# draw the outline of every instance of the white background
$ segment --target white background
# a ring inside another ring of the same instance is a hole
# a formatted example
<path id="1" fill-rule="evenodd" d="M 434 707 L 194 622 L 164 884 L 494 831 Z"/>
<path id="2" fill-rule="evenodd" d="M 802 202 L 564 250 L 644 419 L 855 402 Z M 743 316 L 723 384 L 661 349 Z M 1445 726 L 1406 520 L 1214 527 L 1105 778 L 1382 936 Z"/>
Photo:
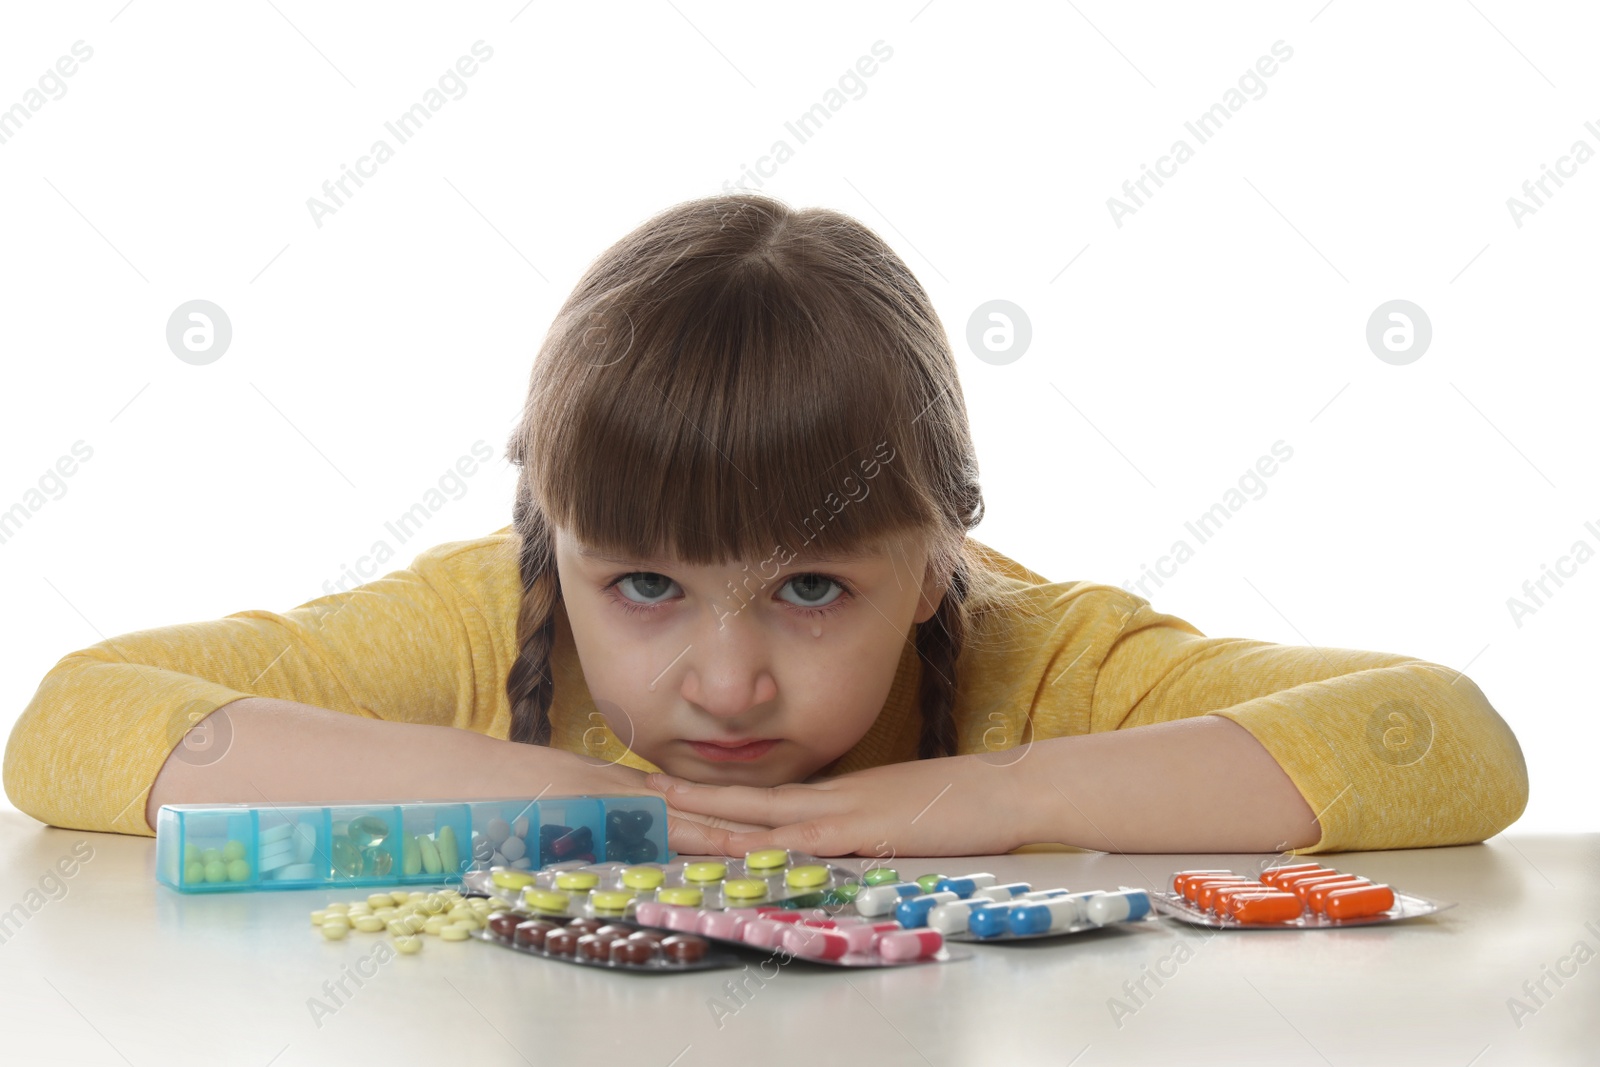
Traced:
<path id="1" fill-rule="evenodd" d="M 0 728 L 6 728 L 64 653 L 131 630 L 307 602 L 383 538 L 399 568 L 429 544 L 480 536 L 509 523 L 513 470 L 500 458 L 546 325 L 590 259 L 652 213 L 735 180 L 782 138 L 796 151 L 761 187 L 794 206 L 824 205 L 854 215 L 889 240 L 929 291 L 956 348 L 989 508 L 975 536 L 1055 580 L 1132 581 L 1281 439 L 1294 457 L 1150 599 L 1209 634 L 1405 653 L 1466 670 L 1515 729 L 1529 763 L 1533 795 L 1518 830 L 1595 830 L 1593 660 L 1600 560 L 1590 561 L 1518 627 L 1506 602 L 1581 539 L 1600 551 L 1594 436 L 1597 159 L 1516 226 L 1505 202 L 1600 124 L 1593 46 L 1600 20 L 1579 5 L 1312 3 L 1211 5 L 812 3 L 790 9 L 699 0 L 626 4 L 318 5 L 292 0 L 232 5 L 117 0 L 8 9 L 0 21 L 0 109 L 12 106 L 80 39 L 94 55 L 0 147 L 1 510 L 15 505 L 78 440 L 94 454 L 0 549 L 6 656 L 0 679 Z M 319 229 L 305 203 L 373 143 L 481 38 L 494 56 Z M 1400 297 L 1426 309 L 1435 337 L 1422 359 L 1394 367 L 1367 349 L 1365 323 L 1377 305 Z M 180 362 L 164 339 L 172 310 L 195 298 L 216 301 L 232 319 L 232 347 L 207 367 Z M 992 298 L 1016 302 L 1032 321 L 1031 348 L 1007 366 L 981 362 L 965 344 L 968 316 Z M 413 505 L 481 438 L 497 456 L 407 544 L 383 526 Z M 1184 131 L 1281 39 L 1294 54 L 1207 144 Z M 893 54 L 806 144 L 783 126 L 815 105 L 881 39 Z M 1106 202 L 1182 136 L 1196 155 L 1118 228 Z"/>

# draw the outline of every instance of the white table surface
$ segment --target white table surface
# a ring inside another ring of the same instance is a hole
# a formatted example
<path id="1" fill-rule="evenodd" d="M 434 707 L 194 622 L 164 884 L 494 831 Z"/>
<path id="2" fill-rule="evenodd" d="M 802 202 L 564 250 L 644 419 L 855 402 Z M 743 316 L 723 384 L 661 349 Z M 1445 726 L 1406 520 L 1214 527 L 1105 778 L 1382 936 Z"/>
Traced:
<path id="1" fill-rule="evenodd" d="M 0 813 L 0 935 L 0 1064 L 168 1065 L 437 1064 L 819 1065 L 861 1064 L 1097 1064 L 1472 1065 L 1600 1064 L 1600 955 L 1573 954 L 1579 941 L 1600 954 L 1600 835 L 1502 836 L 1474 847 L 1328 855 L 1324 863 L 1458 906 L 1433 916 L 1380 927 L 1314 932 L 1214 932 L 1169 921 L 1013 946 L 973 946 L 973 959 L 947 965 L 865 970 L 790 963 L 736 1002 L 724 987 L 741 972 L 720 970 L 656 977 L 615 974 L 527 957 L 491 945 L 428 940 L 421 955 L 370 962 L 383 935 L 352 933 L 346 942 L 325 942 L 308 922 L 311 908 L 369 892 L 281 891 L 184 896 L 154 881 L 154 840 L 47 828 L 17 813 Z M 1124 856 L 1077 852 L 1047 852 L 984 858 L 897 861 L 902 873 L 990 871 L 1005 879 L 1078 889 L 1161 884 L 1175 870 L 1201 867 L 1250 868 L 1261 856 Z M 93 854 L 52 894 L 44 876 L 75 849 Z M 365 958 L 368 976 L 337 1004 L 324 990 Z M 1543 977 L 1547 994 L 1534 1001 L 1523 988 Z M 1515 997 L 1534 1010 L 1515 1019 L 1507 1001 Z M 337 1009 L 317 1018 L 312 998 Z M 1568 971 L 1558 987 L 1545 968 Z"/>

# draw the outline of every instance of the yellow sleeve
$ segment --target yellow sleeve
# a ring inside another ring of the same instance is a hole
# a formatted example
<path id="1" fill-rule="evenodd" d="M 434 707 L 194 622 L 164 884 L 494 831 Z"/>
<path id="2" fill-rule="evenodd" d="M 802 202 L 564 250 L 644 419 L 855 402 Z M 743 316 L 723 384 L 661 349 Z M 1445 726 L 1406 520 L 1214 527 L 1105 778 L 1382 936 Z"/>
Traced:
<path id="1" fill-rule="evenodd" d="M 1522 752 L 1510 729 L 1472 680 L 1452 669 L 1406 656 L 1356 650 L 1282 645 L 1257 640 L 1206 637 L 1184 620 L 1155 611 L 1144 599 L 1105 586 L 1104 627 L 1117 632 L 1096 674 L 1089 707 L 1090 731 L 1123 729 L 1203 714 L 1224 715 L 1249 731 L 1281 765 L 1320 821 L 1321 840 L 1297 853 L 1441 846 L 1481 841 L 1514 823 L 1527 804 L 1528 780 Z"/>
<path id="2" fill-rule="evenodd" d="M 4 788 L 15 806 L 41 821 L 62 827 L 150 835 L 144 813 L 149 790 L 165 760 L 191 727 L 221 706 L 244 696 L 275 697 L 371 718 L 458 726 L 488 732 L 497 706 L 492 680 L 506 676 L 493 636 L 505 621 L 484 616 L 473 576 L 505 573 L 474 556 L 504 550 L 500 539 L 442 544 L 418 555 L 411 566 L 347 591 L 325 596 L 280 614 L 253 609 L 215 620 L 140 631 L 112 638 L 63 657 L 47 674 L 11 732 L 4 756 Z M 194 759 L 215 758 L 226 746 L 225 714 L 185 742 Z"/>

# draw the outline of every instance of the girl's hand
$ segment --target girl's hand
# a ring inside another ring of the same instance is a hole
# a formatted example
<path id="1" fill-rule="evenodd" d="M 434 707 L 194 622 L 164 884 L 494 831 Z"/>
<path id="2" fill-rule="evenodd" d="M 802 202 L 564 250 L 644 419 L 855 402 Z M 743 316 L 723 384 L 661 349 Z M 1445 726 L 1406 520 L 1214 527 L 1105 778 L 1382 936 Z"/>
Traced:
<path id="1" fill-rule="evenodd" d="M 1000 766 L 972 755 L 892 764 L 817 782 L 763 787 L 703 785 L 660 774 L 646 776 L 648 786 L 660 790 L 670 806 L 690 817 L 749 820 L 772 829 L 724 829 L 709 827 L 697 831 L 719 847 L 696 849 L 731 855 L 766 847 L 793 849 L 820 856 L 861 855 L 881 857 L 889 855 L 937 856 L 999 854 L 1030 842 L 1029 792 L 1019 766 Z"/>

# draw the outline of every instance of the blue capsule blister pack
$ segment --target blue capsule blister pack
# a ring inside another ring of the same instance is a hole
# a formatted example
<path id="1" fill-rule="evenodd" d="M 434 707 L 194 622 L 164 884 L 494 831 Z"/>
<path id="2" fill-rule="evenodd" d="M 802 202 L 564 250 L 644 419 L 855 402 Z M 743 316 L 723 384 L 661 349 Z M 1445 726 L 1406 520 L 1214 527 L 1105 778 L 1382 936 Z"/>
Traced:
<path id="1" fill-rule="evenodd" d="M 860 889 L 853 904 L 861 916 L 893 918 L 908 928 L 927 927 L 940 932 L 946 940 L 989 943 L 1065 936 L 1112 926 L 1160 921 L 1146 890 L 1123 886 L 1114 891 L 1095 890 L 1075 892 L 1062 888 L 1035 891 L 1027 882 L 998 884 L 992 874 L 978 873 L 936 879 L 930 891 L 918 882 L 885 883 Z"/>

